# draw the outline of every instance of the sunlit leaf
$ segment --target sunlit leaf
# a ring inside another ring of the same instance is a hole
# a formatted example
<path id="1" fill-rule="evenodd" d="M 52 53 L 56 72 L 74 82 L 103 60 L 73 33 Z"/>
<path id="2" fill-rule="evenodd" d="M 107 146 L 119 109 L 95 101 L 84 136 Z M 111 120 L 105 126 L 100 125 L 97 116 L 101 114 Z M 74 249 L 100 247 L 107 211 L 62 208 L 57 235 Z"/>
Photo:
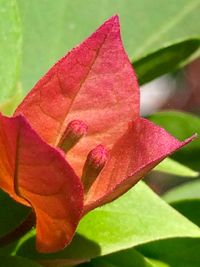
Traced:
<path id="1" fill-rule="evenodd" d="M 91 258 L 119 251 L 125 249 L 133 247 L 140 244 L 144 244 L 154 240 L 162 239 L 166 239 L 174 237 L 200 237 L 200 231 L 198 227 L 193 224 L 165 203 L 146 186 L 140 182 L 131 190 L 115 201 L 91 212 L 82 220 L 78 230 L 78 234 L 74 239 L 69 247 L 58 253 L 49 256 L 42 254 L 36 252 L 34 242 L 35 236 L 34 231 L 26 235 L 19 243 L 17 247 L 17 254 L 22 256 L 29 255 L 28 257 L 43 260 L 57 260 L 59 259 L 66 263 L 72 260 L 86 261 Z"/>

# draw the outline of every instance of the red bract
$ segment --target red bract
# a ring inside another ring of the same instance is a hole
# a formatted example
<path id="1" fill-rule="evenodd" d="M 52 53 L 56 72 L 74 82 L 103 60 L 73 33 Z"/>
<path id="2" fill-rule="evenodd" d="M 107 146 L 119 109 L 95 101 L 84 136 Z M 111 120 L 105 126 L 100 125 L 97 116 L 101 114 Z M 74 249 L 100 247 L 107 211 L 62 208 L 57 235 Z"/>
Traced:
<path id="1" fill-rule="evenodd" d="M 71 241 L 77 225 L 81 217 L 90 210 L 114 199 L 125 192 L 136 183 L 150 170 L 163 159 L 173 152 L 192 140 L 193 137 L 183 142 L 178 141 L 163 129 L 144 119 L 139 117 L 139 89 L 134 72 L 125 52 L 121 41 L 118 17 L 114 16 L 107 21 L 90 37 L 55 64 L 49 71 L 35 86 L 17 109 L 13 118 L 0 117 L 1 181 L 0 187 L 7 192 L 17 201 L 23 204 L 32 206 L 36 214 L 37 246 L 38 250 L 44 252 L 53 252 L 62 248 Z"/>
<path id="2" fill-rule="evenodd" d="M 0 175 L 1 173 L 0 187 L 11 195 L 17 201 L 28 206 L 32 206 L 36 214 L 37 218 L 36 226 L 37 230 L 37 245 L 39 250 L 43 252 L 55 251 L 63 248 L 71 239 L 82 214 L 83 204 L 83 192 L 81 182 L 65 159 L 61 152 L 44 142 L 21 115 L 13 118 L 7 118 L 0 115 Z"/>

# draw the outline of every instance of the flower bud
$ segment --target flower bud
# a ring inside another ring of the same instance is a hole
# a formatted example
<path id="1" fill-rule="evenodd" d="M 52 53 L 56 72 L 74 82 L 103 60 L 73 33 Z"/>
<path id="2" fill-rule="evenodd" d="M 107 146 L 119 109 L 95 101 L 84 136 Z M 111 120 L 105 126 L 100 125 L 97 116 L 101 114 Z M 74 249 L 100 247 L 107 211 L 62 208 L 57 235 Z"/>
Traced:
<path id="1" fill-rule="evenodd" d="M 83 136 L 87 134 L 87 130 L 88 128 L 86 124 L 83 121 L 79 120 L 74 120 L 70 122 L 67 127 L 58 145 L 58 147 L 62 149 L 65 153 L 69 151 L 72 147 L 74 147 Z"/>
<path id="2" fill-rule="evenodd" d="M 84 188 L 84 192 L 87 193 L 89 189 L 94 182 L 96 178 L 99 174 L 102 169 L 105 165 L 108 159 L 108 152 L 104 146 L 103 145 L 99 145 L 90 151 L 87 157 L 85 164 L 84 163 L 82 178 L 81 178 Z"/>

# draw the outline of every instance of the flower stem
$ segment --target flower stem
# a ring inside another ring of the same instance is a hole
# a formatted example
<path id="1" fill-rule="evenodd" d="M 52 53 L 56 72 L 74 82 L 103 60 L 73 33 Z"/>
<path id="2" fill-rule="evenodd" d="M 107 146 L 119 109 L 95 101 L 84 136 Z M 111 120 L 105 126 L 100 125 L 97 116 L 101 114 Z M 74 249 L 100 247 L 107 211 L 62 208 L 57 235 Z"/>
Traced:
<path id="1" fill-rule="evenodd" d="M 35 224 L 35 214 L 31 211 L 22 223 L 13 230 L 4 235 L 5 236 L 0 237 L 0 247 L 6 246 L 7 245 L 15 241 L 21 237 L 30 230 L 32 229 L 32 228 Z"/>

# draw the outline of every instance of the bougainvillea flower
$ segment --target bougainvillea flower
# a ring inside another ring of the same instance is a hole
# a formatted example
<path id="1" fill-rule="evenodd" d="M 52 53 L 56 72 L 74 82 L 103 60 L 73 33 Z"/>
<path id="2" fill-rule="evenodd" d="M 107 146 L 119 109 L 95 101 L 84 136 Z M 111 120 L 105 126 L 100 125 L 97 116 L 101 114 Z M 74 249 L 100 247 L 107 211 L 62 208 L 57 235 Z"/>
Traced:
<path id="1" fill-rule="evenodd" d="M 77 225 L 83 215 L 93 209 L 118 197 L 139 181 L 150 170 L 163 159 L 192 140 L 193 136 L 183 142 L 178 141 L 163 129 L 140 117 L 139 110 L 139 89 L 135 74 L 122 45 L 118 17 L 114 16 L 104 23 L 100 28 L 81 44 L 75 48 L 55 64 L 48 72 L 35 86 L 18 107 L 11 119 L 0 115 L 0 171 L 1 177 L 0 184 L 1 188 L 10 194 L 16 201 L 32 207 L 36 215 L 37 249 L 43 252 L 52 252 L 63 248 L 71 241 Z"/>

